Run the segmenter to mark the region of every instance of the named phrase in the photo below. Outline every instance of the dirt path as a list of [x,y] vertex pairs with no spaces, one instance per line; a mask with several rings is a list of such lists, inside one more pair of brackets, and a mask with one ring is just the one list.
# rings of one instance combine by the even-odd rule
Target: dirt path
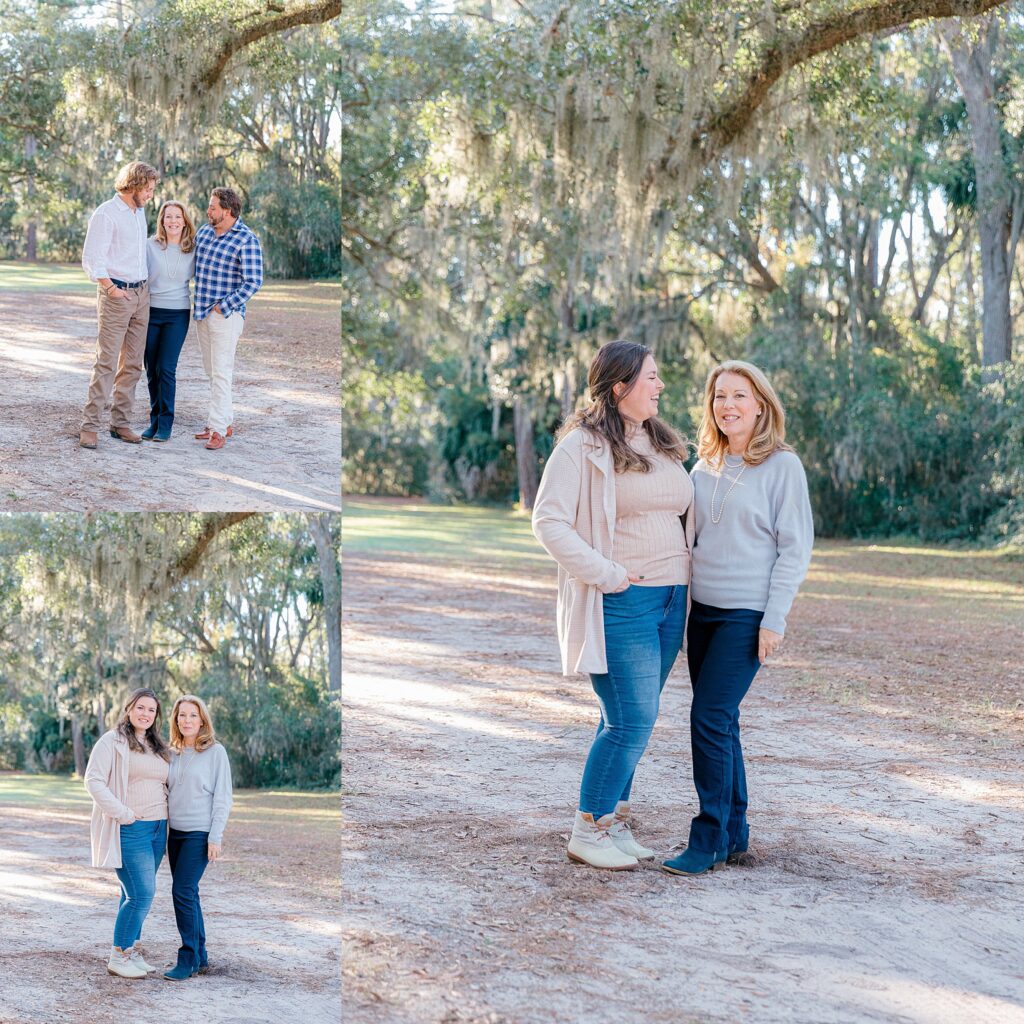
[[[582,1024],[586,1021],[929,1024],[1024,1023],[1024,678],[1018,657],[1024,616],[1024,566],[1003,563],[987,581],[954,553],[922,578],[913,553],[823,544],[793,615],[785,653],[761,673],[743,708],[755,864],[691,880],[668,876],[654,868],[612,875],[569,864],[564,854],[582,763],[597,718],[587,682],[556,675],[553,572],[532,564],[516,572],[381,555],[346,556],[346,814],[344,998],[346,1024]],[[633,790],[639,837],[662,852],[679,847],[695,809],[689,770],[688,686],[681,663],[669,681],[660,721]]]
[[[212,971],[176,985],[156,976],[133,982],[108,975],[105,968],[118,895],[114,873],[88,866],[88,805],[51,807],[3,806],[0,815],[0,1024],[154,1024],[161,1020],[196,1020],[219,1024],[337,1024],[339,1018],[338,911],[336,829],[334,812],[312,811],[319,823],[299,830],[274,827],[275,808],[256,813],[266,797],[241,793],[226,834],[226,858],[208,869],[201,887]],[[165,858],[158,876],[156,901],[145,925],[142,944],[155,967],[173,962],[179,941],[170,900],[170,877]]]
[[[338,509],[340,505],[340,425],[338,311],[337,290],[329,284],[269,283],[251,304],[237,356],[234,387],[235,435],[221,452],[208,452],[191,435],[205,424],[207,387],[193,324],[179,361],[175,429],[168,444],[127,445],[102,433],[97,451],[82,450],[76,443],[95,347],[95,302],[90,294],[0,291],[0,392],[5,398],[0,424],[0,511],[124,510],[269,511],[303,508]],[[139,431],[148,423],[148,395],[144,375],[136,390],[134,426]]]

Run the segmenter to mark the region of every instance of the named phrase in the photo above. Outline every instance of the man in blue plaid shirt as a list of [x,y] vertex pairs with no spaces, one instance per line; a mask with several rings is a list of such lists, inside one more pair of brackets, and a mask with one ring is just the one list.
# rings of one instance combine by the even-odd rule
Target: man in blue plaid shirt
[[212,191],[207,213],[209,223],[200,228],[196,237],[196,255],[194,313],[205,371],[210,381],[211,395],[207,425],[195,438],[206,441],[206,449],[221,449],[232,432],[233,414],[231,396],[235,351],[243,328],[247,302],[261,286],[263,281],[262,252],[259,240],[240,219],[241,199],[231,188],[217,188]]

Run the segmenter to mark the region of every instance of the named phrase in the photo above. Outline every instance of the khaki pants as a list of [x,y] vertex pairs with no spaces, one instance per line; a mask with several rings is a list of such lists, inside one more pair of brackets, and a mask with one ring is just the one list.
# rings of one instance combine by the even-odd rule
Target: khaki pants
[[206,318],[197,322],[197,332],[205,371],[210,381],[211,391],[210,404],[206,424],[210,430],[225,435],[227,429],[233,422],[233,412],[231,395],[236,347],[244,326],[244,320],[240,313],[234,313],[227,317],[212,311]]
[[111,428],[129,428],[136,385],[142,373],[150,305],[148,285],[135,289],[118,289],[121,295],[109,296],[100,288],[97,293],[98,331],[95,359],[81,429],[85,431],[101,432],[104,413],[113,396],[110,419]]

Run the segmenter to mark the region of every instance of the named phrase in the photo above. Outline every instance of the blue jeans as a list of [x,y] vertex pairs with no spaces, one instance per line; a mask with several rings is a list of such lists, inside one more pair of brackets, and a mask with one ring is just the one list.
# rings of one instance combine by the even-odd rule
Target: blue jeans
[[757,655],[759,627],[764,612],[747,609],[721,609],[693,601],[689,618],[687,655],[693,695],[690,713],[693,775],[699,801],[699,814],[691,823],[688,845],[701,852],[719,852],[733,846],[746,847],[749,832],[746,816],[748,797],[739,730],[739,706],[760,666]]
[[660,694],[681,646],[686,614],[686,585],[642,587],[634,585],[619,593],[603,595],[604,627],[608,672],[590,676],[600,707],[601,719],[585,765],[581,787],[579,809],[598,818],[615,810],[616,802],[629,798],[635,768],[645,750],[658,715]]
[[144,360],[150,397],[150,425],[162,434],[169,435],[173,423],[176,388],[176,369],[180,353],[188,332],[191,314],[189,309],[172,309],[150,308]]
[[173,879],[172,894],[176,922],[181,938],[181,945],[178,951],[178,963],[195,970],[207,964],[206,938],[199,893],[199,882],[208,863],[207,849],[208,833],[200,831],[179,831],[171,827],[168,844],[168,857]]
[[137,821],[129,825],[120,825],[120,838],[122,867],[115,870],[121,886],[121,894],[114,932],[113,945],[127,950],[140,938],[143,924],[152,904],[155,893],[157,871],[166,847],[167,821],[163,819],[156,821]]

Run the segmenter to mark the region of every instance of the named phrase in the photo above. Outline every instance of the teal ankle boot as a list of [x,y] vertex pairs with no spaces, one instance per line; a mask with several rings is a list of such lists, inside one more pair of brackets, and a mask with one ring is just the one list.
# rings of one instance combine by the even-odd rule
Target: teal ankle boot
[[729,850],[724,850],[712,853],[695,850],[690,846],[678,856],[661,864],[662,870],[673,874],[693,876],[725,868]]
[[169,980],[186,980],[195,975],[197,971],[179,961],[174,967],[164,972],[163,977]]

